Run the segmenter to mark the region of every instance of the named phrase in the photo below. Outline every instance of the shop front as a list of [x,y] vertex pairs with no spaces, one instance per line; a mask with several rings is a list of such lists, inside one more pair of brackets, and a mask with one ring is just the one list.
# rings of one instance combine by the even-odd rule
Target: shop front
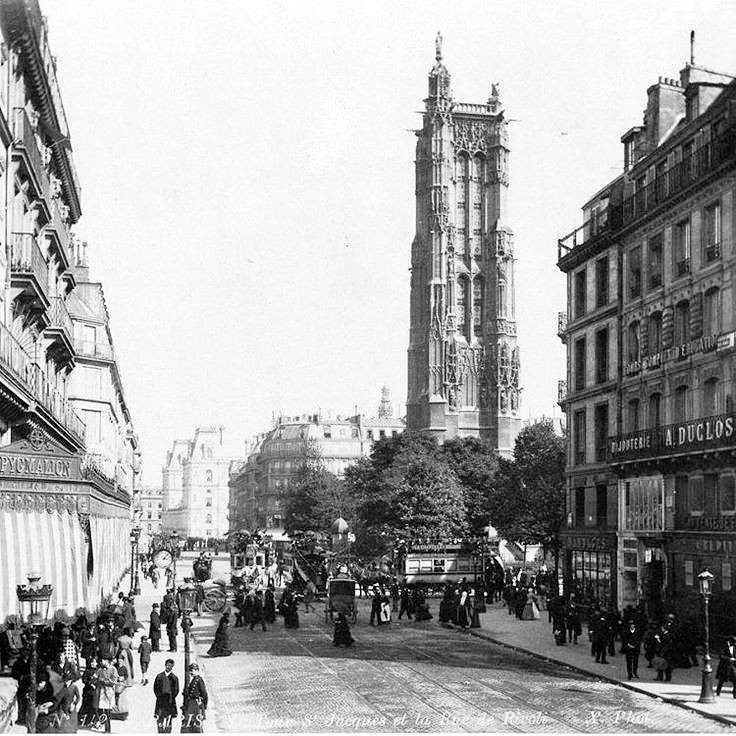
[[616,533],[598,532],[593,533],[567,532],[562,535],[564,550],[564,589],[566,597],[573,593],[583,606],[588,607],[599,605],[606,607],[616,601]]
[[39,573],[43,582],[54,586],[50,609],[58,616],[73,616],[79,608],[97,609],[105,596],[111,594],[129,565],[129,498],[109,481],[86,468],[82,455],[69,453],[37,432],[33,441],[24,439],[0,449],[0,613],[0,622],[8,615],[17,613],[16,587],[26,583],[29,572]]

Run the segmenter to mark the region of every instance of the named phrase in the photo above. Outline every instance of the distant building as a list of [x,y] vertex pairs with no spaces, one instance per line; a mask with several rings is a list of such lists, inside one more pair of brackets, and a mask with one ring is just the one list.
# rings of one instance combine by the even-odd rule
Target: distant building
[[387,388],[383,387],[378,417],[370,418],[360,414],[345,418],[327,418],[320,413],[295,417],[279,417],[271,431],[257,437],[250,448],[246,462],[233,464],[230,481],[230,529],[278,528],[282,526],[280,495],[288,486],[291,477],[309,456],[318,456],[326,469],[339,477],[343,475],[346,468],[360,458],[368,455],[375,441],[385,437],[402,433],[405,428],[404,420],[393,417]]
[[224,453],[222,440],[224,428],[208,427],[197,427],[193,440],[175,440],[171,450],[167,452],[166,461],[162,471],[162,486],[163,502],[162,525],[164,531],[177,531],[180,537],[217,538],[224,536],[228,532],[229,469],[233,459]]
[[433,434],[439,442],[456,437],[481,437],[503,456],[510,456],[521,425],[520,404],[520,364],[515,307],[514,244],[507,217],[507,196],[509,185],[509,148],[507,124],[497,84],[491,85],[491,95],[484,104],[464,103],[453,100],[448,69],[442,63],[441,36],[437,35],[436,62],[430,73],[421,130],[417,130],[415,166],[416,232],[411,251],[410,334],[408,353],[407,427]]
[[[163,528],[162,526],[163,504],[163,488],[143,488],[140,493],[140,525],[143,533],[149,538],[161,532]],[[143,544],[140,549],[144,549]]]

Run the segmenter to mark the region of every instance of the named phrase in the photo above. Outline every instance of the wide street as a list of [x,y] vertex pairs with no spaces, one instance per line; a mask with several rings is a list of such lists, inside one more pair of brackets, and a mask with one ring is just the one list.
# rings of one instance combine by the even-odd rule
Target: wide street
[[[422,624],[404,621],[377,628],[368,626],[369,605],[362,601],[358,624],[352,628],[356,642],[351,651],[334,647],[319,603],[317,613],[301,614],[299,630],[285,630],[280,619],[267,631],[232,628],[231,642],[234,652],[229,658],[208,658],[205,654],[213,638],[201,627],[197,633],[199,657],[210,690],[215,723],[208,721],[208,730],[278,732],[484,732],[721,732],[730,728],[692,712],[591,677],[587,677],[438,624],[436,619]],[[436,615],[437,601],[430,606]]]

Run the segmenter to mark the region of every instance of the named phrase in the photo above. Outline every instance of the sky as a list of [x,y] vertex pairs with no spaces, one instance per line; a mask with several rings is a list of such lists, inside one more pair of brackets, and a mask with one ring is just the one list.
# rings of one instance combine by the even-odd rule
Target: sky
[[414,129],[419,127],[439,30],[456,102],[484,103],[497,81],[509,126],[511,156],[508,222],[514,230],[523,416],[558,416],[557,381],[565,377],[565,351],[557,335],[557,312],[565,309],[565,278],[557,268],[557,240],[582,223],[580,208],[587,198],[622,171],[621,134],[641,122],[648,87],[661,76],[676,77],[689,58],[689,31],[696,30],[695,64],[736,74],[736,4],[728,0],[568,1],[550,0],[325,2],[245,0],[39,0],[46,16],[82,191],[82,218],[73,230],[87,243],[92,278],[103,283],[127,400],[141,445],[145,485],[159,485],[165,453],[175,438],[191,438],[197,425],[224,426],[228,451],[243,457],[245,442],[271,426],[272,414],[377,412],[382,384],[390,387],[395,413],[403,416],[406,402],[410,247],[414,234]]

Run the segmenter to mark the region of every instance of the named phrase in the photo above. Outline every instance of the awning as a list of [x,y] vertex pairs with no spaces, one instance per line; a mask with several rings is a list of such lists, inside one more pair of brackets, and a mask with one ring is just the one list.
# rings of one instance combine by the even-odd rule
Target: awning
[[88,584],[87,605],[90,610],[95,611],[104,599],[113,594],[118,588],[118,584],[130,566],[130,544],[129,537],[130,523],[127,517],[110,518],[106,517],[90,516],[90,529],[92,549],[91,558],[91,576]]
[[78,608],[85,606],[86,544],[77,514],[52,512],[1,510],[0,515],[0,623],[4,623],[6,615],[18,613],[16,586],[26,584],[28,572],[38,572],[41,576],[41,584],[50,584],[54,587],[48,614],[62,611],[73,617]]

